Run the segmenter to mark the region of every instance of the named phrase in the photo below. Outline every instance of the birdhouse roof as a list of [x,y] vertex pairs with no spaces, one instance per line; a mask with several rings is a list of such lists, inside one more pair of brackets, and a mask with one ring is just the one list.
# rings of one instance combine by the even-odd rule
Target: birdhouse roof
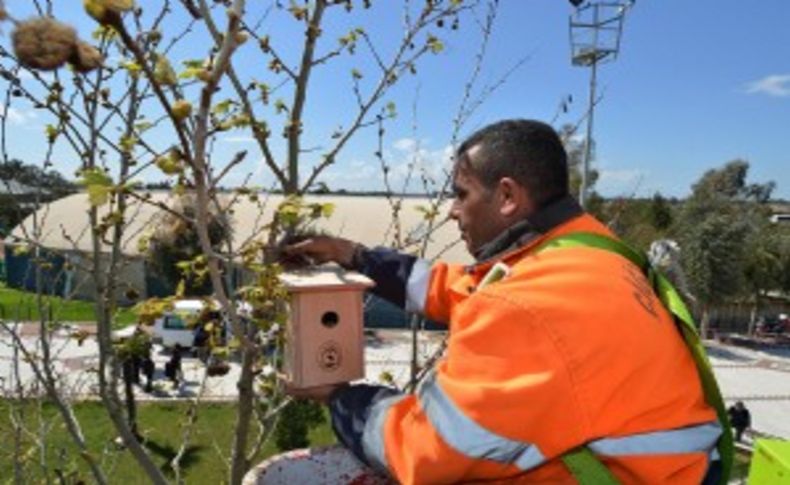
[[355,290],[362,291],[370,287],[374,286],[374,282],[365,276],[359,273],[351,271],[347,271],[337,266],[322,266],[322,267],[298,270],[285,272],[280,275],[280,280],[290,292],[311,292],[324,291]]

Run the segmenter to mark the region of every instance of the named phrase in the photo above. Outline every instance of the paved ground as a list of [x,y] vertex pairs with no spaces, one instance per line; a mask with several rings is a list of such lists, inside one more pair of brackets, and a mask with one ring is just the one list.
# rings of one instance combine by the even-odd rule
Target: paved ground
[[[55,371],[72,396],[77,399],[95,397],[98,391],[95,369],[98,365],[98,345],[90,327],[74,327],[54,332],[50,350],[55,364]],[[153,393],[147,393],[138,388],[136,392],[138,399],[189,398],[198,394],[201,385],[205,385],[203,395],[206,400],[234,400],[236,393],[236,384],[240,371],[239,364],[231,362],[230,372],[224,376],[206,378],[204,384],[205,366],[196,358],[187,354],[182,360],[183,379],[176,388],[164,375],[165,363],[171,358],[171,352],[155,344],[152,356],[156,366]],[[399,385],[404,385],[409,379],[409,366],[411,350],[410,332],[383,330],[368,334],[366,341],[366,379],[372,382],[379,382],[385,372]],[[16,395],[16,383],[20,381],[28,392],[36,392],[36,379],[32,367],[20,359],[18,381],[13,364],[15,353],[10,335],[0,326],[0,395]],[[32,324],[21,324],[17,330],[29,352],[40,355],[37,326]],[[441,339],[437,334],[429,334],[422,337],[418,346],[421,359],[427,359],[438,346]],[[89,335],[81,343],[73,337],[82,330]]]
[[[790,349],[752,349],[710,342],[708,346],[712,363],[728,405],[737,400],[743,400],[752,412],[754,428],[761,432],[790,439]],[[73,338],[68,338],[79,328],[75,328],[58,331],[52,340],[52,352],[56,359],[56,370],[65,385],[77,398],[89,398],[96,395],[97,343],[91,335],[80,344]],[[400,386],[408,382],[411,354],[410,333],[402,331],[377,331],[366,338],[366,379],[378,383],[383,373],[388,373]],[[194,357],[184,357],[182,364],[184,380],[176,389],[164,376],[164,365],[171,354],[157,346],[153,356],[156,364],[155,389],[150,395],[138,389],[137,396],[142,399],[189,398],[197,394],[204,379],[204,366]],[[14,351],[10,336],[0,328],[0,394],[10,395],[14,392],[16,380],[13,367]],[[239,374],[239,366],[233,362],[229,374],[221,377],[212,377],[205,380],[204,397],[209,400],[231,400],[235,398],[235,384]],[[441,341],[441,336],[435,332],[421,337],[418,347],[418,353],[423,361],[433,354]],[[25,346],[33,352],[38,352],[36,326],[23,324],[19,329]],[[19,367],[19,379],[30,392],[35,392],[35,377],[29,365],[23,362]]]
[[764,433],[790,439],[790,348],[774,348],[752,349],[716,343],[709,343],[709,356],[728,406],[738,400],[742,400],[751,412],[754,429]]

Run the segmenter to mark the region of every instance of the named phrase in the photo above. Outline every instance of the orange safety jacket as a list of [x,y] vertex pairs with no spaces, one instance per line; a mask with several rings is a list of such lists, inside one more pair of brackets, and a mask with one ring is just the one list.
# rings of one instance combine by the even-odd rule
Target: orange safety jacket
[[[715,446],[721,431],[714,411],[705,401],[694,362],[675,325],[639,268],[618,254],[580,246],[535,254],[535,249],[551,238],[574,232],[590,232],[614,237],[600,222],[585,214],[565,222],[527,244],[471,267],[418,261],[411,267],[406,290],[406,306],[436,321],[449,322],[447,353],[413,395],[389,394],[366,409],[359,452],[368,463],[389,473],[401,483],[444,483],[490,481],[508,483],[575,483],[560,456],[573,449],[586,444],[621,483],[701,483],[712,460],[717,458]],[[497,261],[506,264],[510,274],[481,288],[481,282]]]

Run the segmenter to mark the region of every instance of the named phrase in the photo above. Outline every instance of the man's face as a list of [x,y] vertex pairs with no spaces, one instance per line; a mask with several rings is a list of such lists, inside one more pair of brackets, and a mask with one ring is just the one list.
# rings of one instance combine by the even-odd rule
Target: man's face
[[455,196],[450,212],[450,218],[456,220],[463,239],[469,252],[473,254],[483,245],[492,240],[507,228],[507,223],[503,220],[497,200],[496,191],[488,189],[481,182],[464,163],[457,163],[453,178],[453,188]]

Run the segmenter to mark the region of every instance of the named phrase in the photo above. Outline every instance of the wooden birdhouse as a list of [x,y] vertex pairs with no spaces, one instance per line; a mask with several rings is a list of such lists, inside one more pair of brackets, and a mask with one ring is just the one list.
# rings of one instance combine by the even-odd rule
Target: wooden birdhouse
[[285,372],[291,386],[295,388],[304,388],[352,381],[364,377],[363,293],[375,283],[361,274],[330,267],[321,268],[283,273],[280,278],[290,294],[289,311],[285,349]]

